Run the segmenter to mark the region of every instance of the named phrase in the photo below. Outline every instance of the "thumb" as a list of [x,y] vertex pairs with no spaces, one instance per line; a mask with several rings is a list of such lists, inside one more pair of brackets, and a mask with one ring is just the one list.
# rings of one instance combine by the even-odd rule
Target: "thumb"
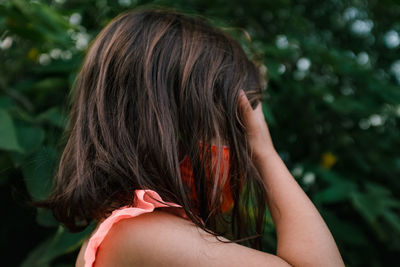
[[252,107],[244,91],[241,89],[239,92],[239,98],[238,103],[240,111],[241,120],[239,120],[241,125],[245,128],[249,127],[249,124],[251,124]]
[[249,115],[247,114],[252,111],[252,108],[250,103],[244,91],[245,90],[240,89],[239,94],[239,105],[241,110],[244,114],[245,116]]

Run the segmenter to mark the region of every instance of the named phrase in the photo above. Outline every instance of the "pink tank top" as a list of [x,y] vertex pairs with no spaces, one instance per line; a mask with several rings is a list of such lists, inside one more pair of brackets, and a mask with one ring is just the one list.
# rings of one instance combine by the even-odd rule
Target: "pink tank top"
[[[112,214],[99,224],[96,231],[93,233],[88,242],[84,255],[85,267],[91,267],[95,261],[97,251],[101,243],[114,224],[121,220],[134,217],[144,213],[148,213],[154,211],[155,208],[164,207],[168,207],[166,204],[172,205],[171,209],[174,209],[174,214],[177,214],[182,217],[189,220],[181,205],[176,204],[171,202],[166,202],[162,200],[158,193],[152,190],[135,190],[134,195],[134,206],[125,206],[113,211]],[[160,203],[155,200],[157,200],[164,203]],[[176,207],[179,209],[175,209],[172,207]]]

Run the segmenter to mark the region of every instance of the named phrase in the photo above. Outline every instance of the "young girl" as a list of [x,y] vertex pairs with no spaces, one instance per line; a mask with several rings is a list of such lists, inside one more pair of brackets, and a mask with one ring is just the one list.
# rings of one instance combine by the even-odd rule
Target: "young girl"
[[[68,125],[68,140],[60,162],[52,194],[42,205],[51,209],[58,220],[71,231],[81,231],[92,221],[97,222],[97,227],[83,244],[76,262],[77,266],[325,266],[344,266],[332,235],[317,210],[287,169],[274,148],[261,107],[262,91],[265,82],[254,63],[249,60],[238,43],[223,31],[212,27],[201,18],[187,16],[174,11],[154,9],[139,9],[121,14],[110,22],[91,44],[74,86],[73,104]],[[276,228],[278,242],[276,255],[262,252],[261,241],[267,205]],[[238,243],[247,241],[247,246]]]

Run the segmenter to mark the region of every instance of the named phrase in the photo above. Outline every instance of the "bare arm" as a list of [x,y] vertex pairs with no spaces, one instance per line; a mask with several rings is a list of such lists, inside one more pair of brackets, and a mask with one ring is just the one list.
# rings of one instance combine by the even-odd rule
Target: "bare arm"
[[240,100],[241,110],[249,141],[253,159],[265,183],[268,196],[267,200],[268,206],[276,228],[278,241],[277,248],[277,255],[289,263],[296,266],[345,266],[335,242],[327,226],[314,205],[290,173],[274,148],[262,110],[261,103],[254,111],[244,94],[242,94]]
[[267,156],[261,160],[258,168],[264,179],[266,185],[268,196],[267,202],[276,228],[278,241],[277,246],[277,255],[295,266],[344,266],[343,262],[334,240],[326,224],[313,204],[292,176],[279,156],[276,154]]

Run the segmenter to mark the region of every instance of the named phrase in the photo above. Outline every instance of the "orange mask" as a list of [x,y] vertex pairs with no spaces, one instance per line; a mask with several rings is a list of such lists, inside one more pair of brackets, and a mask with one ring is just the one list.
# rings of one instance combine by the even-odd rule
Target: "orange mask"
[[[226,180],[225,184],[222,190],[222,200],[221,211],[225,212],[232,208],[234,202],[232,196],[229,184],[230,173],[229,172],[229,149],[226,145],[223,148],[223,159],[221,160],[219,182],[220,187],[224,179],[224,168],[228,168],[228,177],[224,180]],[[186,156],[180,164],[181,174],[183,180],[191,189],[191,197],[197,202],[199,201],[195,191],[194,178],[193,171],[188,157]],[[212,159],[213,162],[216,166],[217,162],[218,147],[214,145],[211,145]],[[209,180],[210,178],[209,171],[207,168],[207,176]],[[211,177],[215,177],[215,170],[213,176]],[[200,147],[202,144],[200,141]]]

